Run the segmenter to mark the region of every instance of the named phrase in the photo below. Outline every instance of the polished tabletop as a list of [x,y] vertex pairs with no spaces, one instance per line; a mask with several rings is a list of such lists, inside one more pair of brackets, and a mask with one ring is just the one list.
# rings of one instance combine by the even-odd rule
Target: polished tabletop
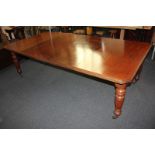
[[49,64],[54,65],[75,71],[106,80],[121,84],[127,83],[132,81],[137,72],[144,60],[148,53],[151,46],[149,43],[140,42],[132,41],[126,41],[118,39],[113,39],[93,36],[81,35],[74,34],[70,33],[54,32],[45,32],[31,38],[27,39],[20,40],[9,44],[5,46],[5,49],[9,50],[14,52]]

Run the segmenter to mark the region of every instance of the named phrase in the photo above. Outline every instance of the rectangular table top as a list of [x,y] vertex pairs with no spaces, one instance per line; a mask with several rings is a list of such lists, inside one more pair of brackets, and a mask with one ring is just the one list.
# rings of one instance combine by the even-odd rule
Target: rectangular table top
[[36,60],[68,69],[96,77],[106,80],[121,84],[131,82],[148,53],[151,46],[149,43],[140,42],[132,41],[126,41],[118,39],[114,39],[99,37],[83,35],[78,35],[70,33],[54,32],[48,33],[50,32],[45,32],[31,38],[27,39],[20,40],[9,44],[5,46],[5,49],[32,58]]

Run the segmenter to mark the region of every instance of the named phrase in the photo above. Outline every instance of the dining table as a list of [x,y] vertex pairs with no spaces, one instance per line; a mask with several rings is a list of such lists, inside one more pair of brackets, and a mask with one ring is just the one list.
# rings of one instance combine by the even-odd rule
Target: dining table
[[[86,75],[89,77],[94,77],[97,79],[101,79],[103,83],[107,81],[113,85],[115,89],[114,102],[114,113],[113,118],[117,118],[121,115],[127,89],[127,87],[139,80],[140,75],[144,61],[146,57],[149,52],[151,45],[150,43],[135,41],[128,41],[119,39],[105,38],[96,36],[82,35],[75,34],[71,33],[55,32],[44,32],[32,37],[15,41],[4,46],[5,49],[11,53],[12,59],[16,67],[17,73],[22,74],[22,68],[18,59],[17,54],[22,55],[31,59],[35,61],[41,62],[49,65],[52,67],[58,67],[58,69],[63,69],[68,70],[81,75]],[[103,101],[103,103],[107,101]],[[132,98],[129,99],[132,100]]]

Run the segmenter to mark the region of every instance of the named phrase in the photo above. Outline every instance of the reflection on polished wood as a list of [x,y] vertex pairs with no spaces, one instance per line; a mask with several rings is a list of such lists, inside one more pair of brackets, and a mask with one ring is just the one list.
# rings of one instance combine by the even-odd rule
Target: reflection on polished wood
[[[61,67],[72,70],[92,76],[96,77],[113,82],[118,86],[117,84],[121,85],[125,85],[132,81],[150,49],[150,44],[141,42],[131,41],[127,41],[116,39],[112,39],[97,37],[89,36],[58,32],[54,32],[50,33],[46,32],[34,37],[28,39],[24,39],[7,45],[4,47],[8,50],[43,62]],[[117,95],[115,105],[115,114],[118,115],[117,107],[122,107],[123,102],[125,94],[122,98],[121,93],[122,88],[118,87],[116,90]],[[124,92],[127,87],[123,87]],[[122,99],[120,104],[119,98]]]
[[56,32],[58,33],[44,33],[37,36],[29,39],[25,39],[5,46],[6,49],[10,50],[23,55],[51,64],[60,66],[77,71],[88,74],[107,80],[118,83],[126,83],[131,81],[135,75],[148,52],[150,45],[147,43],[124,41],[117,39],[110,39],[88,36],[62,33]]

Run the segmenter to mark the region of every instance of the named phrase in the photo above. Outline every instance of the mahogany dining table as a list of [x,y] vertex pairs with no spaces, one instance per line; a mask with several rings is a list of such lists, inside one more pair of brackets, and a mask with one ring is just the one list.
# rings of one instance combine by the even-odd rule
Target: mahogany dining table
[[23,74],[16,53],[27,57],[50,65],[69,70],[82,74],[83,74],[101,79],[104,81],[109,81],[114,84],[115,90],[114,113],[113,118],[118,118],[121,114],[122,108],[124,101],[126,93],[126,89],[128,85],[138,80],[139,78],[143,63],[148,53],[151,46],[149,43],[133,41],[127,41],[119,39],[104,38],[102,37],[83,35],[79,35],[70,33],[56,32],[45,32],[27,39],[23,39],[18,41],[7,44],[4,48],[11,53],[13,61],[19,74]]

